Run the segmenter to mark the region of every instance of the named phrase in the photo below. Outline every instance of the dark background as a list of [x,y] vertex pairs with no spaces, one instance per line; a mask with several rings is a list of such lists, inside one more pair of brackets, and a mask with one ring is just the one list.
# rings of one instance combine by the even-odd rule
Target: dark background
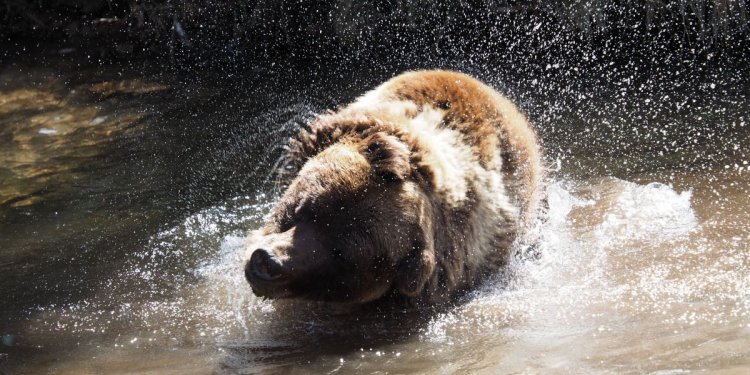
[[[381,61],[396,58],[423,59],[472,55],[472,59],[506,60],[516,58],[539,63],[526,67],[513,66],[517,72],[532,76],[544,69],[547,63],[574,62],[586,66],[597,66],[596,61],[607,60],[622,64],[633,63],[662,65],[681,64],[686,59],[700,62],[722,60],[736,64],[748,52],[748,4],[741,0],[619,1],[615,0],[563,1],[355,1],[345,0],[323,1],[201,1],[25,0],[4,0],[0,10],[0,27],[5,45],[16,47],[46,41],[61,43],[61,48],[80,49],[100,59],[130,58],[144,56],[183,68],[192,68],[209,65],[238,68],[253,62],[292,58],[319,60],[360,60]],[[599,57],[591,51],[603,51]]]
[[[620,132],[632,119],[647,121],[663,116],[689,121],[700,116],[690,107],[717,108],[726,106],[716,101],[744,100],[750,88],[750,7],[744,0],[711,0],[465,1],[290,1],[270,0],[225,2],[217,1],[5,0],[0,8],[1,60],[21,62],[40,47],[47,52],[33,57],[38,65],[68,59],[78,66],[115,66],[153,78],[163,73],[177,74],[178,81],[217,86],[240,83],[236,95],[256,95],[241,89],[274,81],[300,83],[317,100],[316,92],[348,79],[345,89],[358,93],[403,70],[423,68],[453,68],[479,77],[509,95],[535,122],[545,138],[569,139],[573,144],[581,139],[560,127],[561,119],[580,118],[584,126],[601,131],[601,143],[598,152],[606,154],[664,147],[634,133],[613,147],[606,135]],[[684,140],[705,142],[706,131],[685,130]],[[348,101],[352,97],[346,96],[331,101]]]

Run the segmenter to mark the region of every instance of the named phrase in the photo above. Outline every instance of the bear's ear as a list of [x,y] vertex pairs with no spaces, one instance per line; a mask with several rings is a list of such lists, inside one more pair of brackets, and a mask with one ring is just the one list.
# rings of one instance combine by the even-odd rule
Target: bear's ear
[[394,136],[383,133],[376,133],[365,138],[360,149],[364,156],[368,159],[376,173],[381,176],[392,180],[401,181],[405,180],[411,173],[411,167],[409,159],[410,152],[408,146]]

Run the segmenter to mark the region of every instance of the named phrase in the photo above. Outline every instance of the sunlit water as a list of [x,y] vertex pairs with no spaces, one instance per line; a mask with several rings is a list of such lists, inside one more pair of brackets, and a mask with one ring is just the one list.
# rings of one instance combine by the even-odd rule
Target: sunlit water
[[[551,171],[547,187],[549,211],[534,228],[536,256],[517,256],[507,268],[456,304],[423,311],[396,310],[383,307],[373,311],[347,311],[336,306],[315,306],[291,302],[276,303],[254,298],[242,274],[243,240],[248,230],[258,227],[279,193],[272,188],[274,162],[286,139],[303,121],[329,104],[274,98],[257,112],[239,115],[248,126],[222,136],[221,128],[209,136],[234,139],[228,144],[182,140],[182,147],[203,149],[186,161],[148,136],[137,140],[149,154],[104,160],[101,173],[81,150],[97,151],[65,140],[85,143],[87,131],[105,135],[118,145],[141,133],[160,139],[179,138],[172,129],[147,130],[159,121],[185,121],[170,118],[169,107],[150,106],[148,97],[123,97],[123,91],[140,89],[137,95],[157,95],[165,87],[138,82],[111,86],[114,92],[98,98],[94,106],[73,92],[61,102],[58,93],[6,91],[0,106],[41,101],[58,109],[30,113],[14,107],[9,113],[32,124],[12,134],[12,146],[25,152],[5,159],[24,159],[4,173],[20,175],[2,183],[5,244],[14,247],[4,253],[3,270],[13,276],[2,280],[11,300],[3,310],[0,370],[15,373],[301,373],[435,373],[634,372],[680,373],[696,369],[744,371],[750,369],[750,201],[750,175],[745,154],[746,132],[711,140],[729,151],[729,159],[706,153],[708,161],[659,159],[667,167],[627,169],[638,158],[658,158],[659,152],[597,156],[589,151],[616,141],[585,132],[592,146],[573,149],[546,138]],[[83,178],[86,194],[36,188],[33,184],[49,185],[55,182],[75,191],[75,181]],[[165,111],[165,116],[145,121],[143,110],[123,108],[122,103]],[[70,136],[41,149],[33,145],[62,134]],[[55,169],[41,181],[32,169],[40,166]],[[210,113],[202,121],[232,122]],[[47,162],[50,155],[68,153],[65,160]],[[181,168],[191,169],[189,176],[164,172]],[[73,201],[74,207],[58,202],[55,193]],[[223,108],[248,104],[238,100]],[[143,180],[129,182],[143,170]],[[65,230],[66,224],[86,231]],[[160,187],[172,183],[179,188]]]
[[[18,338],[43,345],[58,345],[61,338],[76,349],[53,368],[64,372],[147,369],[202,372],[215,369],[256,371],[278,369],[301,373],[367,373],[382,371],[429,373],[453,373],[459,371],[502,373],[533,369],[647,371],[750,366],[750,283],[747,223],[750,218],[747,207],[695,206],[696,196],[715,182],[684,176],[677,188],[659,183],[640,184],[612,178],[583,181],[551,181],[549,219],[538,228],[542,236],[539,259],[516,259],[505,273],[488,282],[459,305],[421,319],[408,312],[350,313],[262,301],[251,295],[240,271],[244,231],[223,231],[226,226],[255,227],[273,200],[266,196],[238,198],[188,217],[183,223],[155,235],[147,247],[133,254],[134,262],[111,280],[129,285],[128,292],[120,293],[116,284],[74,305],[41,307],[30,312],[27,328]],[[185,279],[154,282],[190,252],[207,254]],[[746,198],[747,186],[726,190],[726,201]],[[173,290],[167,297],[161,288]]]

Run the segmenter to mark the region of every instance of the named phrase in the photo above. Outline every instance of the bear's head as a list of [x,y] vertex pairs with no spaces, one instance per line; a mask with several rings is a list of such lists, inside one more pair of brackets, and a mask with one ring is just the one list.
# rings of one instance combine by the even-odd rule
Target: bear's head
[[275,207],[266,225],[251,235],[248,241],[248,258],[245,264],[245,275],[256,295],[271,298],[297,298],[322,301],[362,303],[378,299],[393,289],[409,297],[418,296],[434,271],[436,262],[433,247],[433,209],[428,196],[415,180],[409,147],[397,137],[384,132],[373,132],[365,136],[343,136],[307,158]]

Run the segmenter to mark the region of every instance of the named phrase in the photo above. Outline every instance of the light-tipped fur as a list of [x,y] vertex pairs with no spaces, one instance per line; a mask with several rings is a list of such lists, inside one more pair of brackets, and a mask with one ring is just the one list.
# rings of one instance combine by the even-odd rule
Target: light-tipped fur
[[[323,247],[314,251],[331,251],[338,255],[321,270],[294,277],[330,277],[333,282],[320,284],[334,291],[314,293],[300,286],[296,294],[303,298],[365,302],[385,296],[389,290],[420,301],[441,301],[469,287],[507,263],[511,245],[536,213],[543,170],[537,140],[524,115],[507,99],[491,88],[465,74],[446,71],[419,71],[402,74],[386,82],[340,110],[318,116],[290,144],[288,156],[291,168],[287,180],[288,188],[264,230],[269,237],[299,225],[314,225],[320,231],[313,241]],[[313,220],[300,216],[298,211],[303,209],[315,211]],[[285,287],[295,296],[291,282]],[[328,206],[341,206],[337,213]],[[347,224],[347,215],[355,223]]]

